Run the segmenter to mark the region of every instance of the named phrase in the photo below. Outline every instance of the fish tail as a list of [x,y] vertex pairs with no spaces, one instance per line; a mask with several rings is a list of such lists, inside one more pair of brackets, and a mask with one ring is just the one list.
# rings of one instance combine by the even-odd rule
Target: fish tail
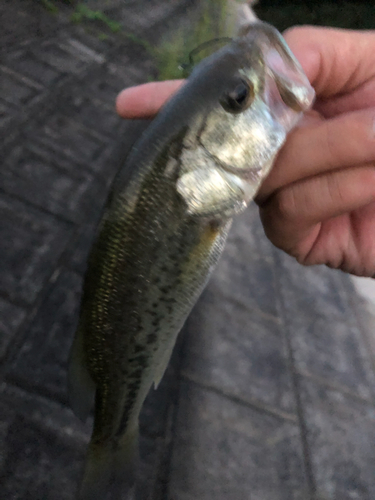
[[112,442],[108,445],[97,444],[89,446],[86,462],[84,474],[79,493],[78,500],[104,500],[108,497],[112,500],[132,500],[133,496],[133,489],[136,478],[136,472],[139,458],[138,445],[138,426],[131,431],[127,431],[116,444]]
[[80,500],[106,500],[111,481],[112,470],[111,472],[111,451],[105,448],[99,450],[96,446],[94,450],[90,445],[87,455],[84,473],[77,499]]
[[127,430],[127,431],[120,439],[114,454],[113,467],[113,483],[115,495],[114,494],[113,500],[130,500],[132,497],[133,488],[135,484],[137,471],[139,470],[139,439],[138,420],[135,428]]

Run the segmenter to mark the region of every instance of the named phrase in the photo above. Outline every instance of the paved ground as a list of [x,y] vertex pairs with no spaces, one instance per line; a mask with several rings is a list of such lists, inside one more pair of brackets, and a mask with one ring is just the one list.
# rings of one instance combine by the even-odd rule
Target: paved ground
[[[243,499],[248,500],[373,500],[375,496],[375,348],[372,333],[375,320],[345,275],[322,268],[304,269],[270,246],[264,236],[254,206],[236,221],[218,269],[185,326],[170,367],[158,391],[150,394],[142,414],[141,466],[137,500]],[[0,124],[3,140],[0,179],[0,352],[1,359],[0,440],[0,498],[10,500],[66,500],[74,498],[91,424],[81,425],[66,405],[65,373],[68,352],[76,323],[85,258],[112,178],[144,124],[121,123],[113,111],[114,96],[122,87],[146,80],[154,68],[148,54],[138,43],[112,36],[103,41],[68,22],[66,15],[52,16],[31,0],[2,0],[0,11],[3,29],[0,34]],[[126,7],[112,7],[128,30],[153,42],[181,17],[188,2],[149,0],[147,10],[141,2],[126,2]]]

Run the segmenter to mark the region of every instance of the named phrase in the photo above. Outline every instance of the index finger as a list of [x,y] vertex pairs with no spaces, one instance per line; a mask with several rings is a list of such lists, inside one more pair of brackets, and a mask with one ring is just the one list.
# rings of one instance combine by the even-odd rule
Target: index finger
[[144,119],[151,118],[157,114],[160,108],[183,83],[183,80],[171,80],[162,82],[152,82],[133,87],[130,87],[122,91],[118,96],[116,102],[116,111],[121,117],[131,119],[135,118],[140,119]]

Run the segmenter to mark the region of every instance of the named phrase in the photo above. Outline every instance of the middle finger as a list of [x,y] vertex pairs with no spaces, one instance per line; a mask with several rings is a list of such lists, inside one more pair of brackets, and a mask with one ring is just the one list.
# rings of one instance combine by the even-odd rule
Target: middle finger
[[257,203],[263,204],[272,193],[285,186],[294,182],[340,168],[369,163],[375,161],[375,108],[370,109],[356,111],[328,119],[314,122],[297,128],[289,135],[286,143],[280,152],[270,173],[263,183],[257,196]]

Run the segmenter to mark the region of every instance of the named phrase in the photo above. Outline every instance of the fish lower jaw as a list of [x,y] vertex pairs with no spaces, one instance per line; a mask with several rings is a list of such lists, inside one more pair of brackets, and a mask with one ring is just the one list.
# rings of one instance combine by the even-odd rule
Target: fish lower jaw
[[254,197],[259,188],[261,183],[269,171],[273,163],[276,154],[272,155],[261,164],[255,163],[253,164],[249,163],[244,167],[239,167],[233,164],[225,162],[210,151],[203,145],[202,146],[208,159],[209,158],[212,165],[228,174],[233,175],[232,180],[242,187],[245,199],[247,203]]

